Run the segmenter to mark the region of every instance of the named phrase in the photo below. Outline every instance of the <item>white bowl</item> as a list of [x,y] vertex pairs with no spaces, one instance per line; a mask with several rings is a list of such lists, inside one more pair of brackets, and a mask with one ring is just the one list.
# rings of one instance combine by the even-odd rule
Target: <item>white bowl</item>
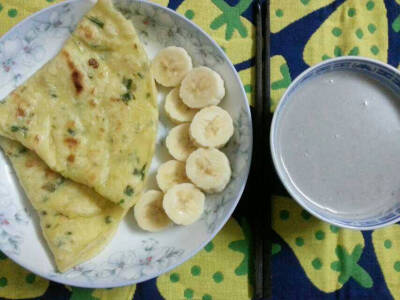
[[[400,106],[396,95],[400,94],[400,72],[391,66],[371,59],[359,57],[341,57],[325,61],[307,70],[297,77],[284,94],[274,114],[271,130],[270,142],[274,165],[281,180],[292,197],[309,212],[319,218],[334,225],[353,229],[366,230],[374,229],[398,222],[400,218],[400,195],[395,194],[400,187],[392,164],[399,162],[398,154],[394,156],[390,141],[400,141],[400,122],[398,117]],[[301,110],[312,97],[316,94],[318,109]],[[296,119],[291,125],[292,138],[288,140],[289,133],[283,134],[284,124]],[[317,78],[307,88],[312,88],[312,92],[307,98],[301,89]],[[310,173],[319,175],[313,179],[313,184],[306,183]],[[392,95],[386,99],[382,91],[390,88]],[[288,106],[295,104],[296,109],[289,114]],[[342,72],[335,80],[331,72]],[[289,152],[292,158],[287,159],[285,152],[290,148]],[[342,88],[354,78],[349,88]],[[386,124],[396,124],[396,128],[392,128]],[[361,80],[351,76],[362,76]],[[379,140],[380,136],[389,138]],[[325,103],[330,103],[329,110]]]
[[[4,156],[0,153],[0,249],[10,258],[25,268],[45,278],[69,285],[94,288],[116,287],[138,283],[160,275],[180,265],[201,250],[218,232],[230,217],[242,194],[248,175],[252,149],[252,136],[251,117],[246,95],[238,75],[233,66],[223,51],[206,33],[193,23],[171,10],[146,1],[115,0],[116,6],[133,22],[148,53],[151,58],[161,49],[169,45],[183,46],[193,58],[194,65],[206,65],[218,71],[225,81],[227,93],[221,105],[230,112],[234,120],[235,134],[229,143],[223,150],[229,157],[233,172],[232,180],[222,193],[207,196],[205,212],[199,221],[189,227],[175,226],[161,233],[150,233],[140,230],[134,221],[133,213],[129,212],[112,241],[101,254],[88,262],[78,266],[63,274],[57,272],[54,266],[52,257],[41,235],[38,220],[34,211],[19,185],[13,170]],[[57,53],[83,14],[90,8],[92,1],[80,1],[74,0],[55,5],[32,16],[18,25],[0,40],[0,100],[24,81]],[[161,108],[166,89],[160,89],[160,122],[156,153],[151,169],[148,188],[155,188],[155,171],[160,163],[169,159],[163,141],[169,128],[172,127]]]

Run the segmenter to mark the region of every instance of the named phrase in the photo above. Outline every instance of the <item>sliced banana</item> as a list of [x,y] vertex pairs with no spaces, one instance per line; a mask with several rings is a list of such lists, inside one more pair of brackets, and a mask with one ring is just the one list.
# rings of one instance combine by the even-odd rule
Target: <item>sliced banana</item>
[[177,160],[182,161],[186,161],[187,157],[196,149],[196,147],[191,140],[189,134],[189,124],[186,123],[176,126],[172,129],[170,131],[166,139],[166,146],[170,154]]
[[164,197],[163,202],[163,207],[166,213],[171,220],[175,223],[181,225],[188,225],[193,223],[198,220],[201,216],[204,210],[205,195],[191,183],[182,183],[175,186],[168,190]]
[[186,175],[185,163],[175,160],[171,160],[164,163],[159,167],[157,172],[156,179],[158,185],[163,192],[165,192],[169,189],[175,185],[182,183],[186,183],[190,182]]
[[220,75],[216,72],[206,67],[197,67],[190,71],[183,80],[181,84],[180,91],[180,96],[183,102],[188,106],[192,108],[201,108],[212,105],[218,105],[225,94],[224,82]]
[[159,191],[153,190],[149,190],[143,194],[141,198],[135,206],[134,209],[134,215],[137,222],[140,227],[145,230],[152,232],[157,232],[162,230],[168,227],[171,223],[171,221],[168,217],[163,208],[163,193]]
[[229,140],[232,136],[234,132],[234,128],[232,119],[228,112],[221,108],[217,106],[212,106],[204,108],[195,115],[191,124],[189,132],[193,142],[200,147],[215,148],[219,148],[225,145]]
[[190,108],[183,103],[179,95],[179,88],[173,88],[167,96],[165,102],[165,111],[168,116],[173,122],[178,124],[186,122],[190,122],[198,111],[198,110]]
[[188,178],[198,187],[204,191],[210,193],[220,192],[226,187],[231,177],[231,169],[229,161],[226,155],[222,152],[213,148],[209,149],[199,148],[189,156],[186,162],[186,173]]
[[192,60],[184,48],[171,46],[161,50],[152,61],[152,65],[151,67],[155,80],[160,84],[167,87],[174,87],[178,86],[186,75],[192,68]]

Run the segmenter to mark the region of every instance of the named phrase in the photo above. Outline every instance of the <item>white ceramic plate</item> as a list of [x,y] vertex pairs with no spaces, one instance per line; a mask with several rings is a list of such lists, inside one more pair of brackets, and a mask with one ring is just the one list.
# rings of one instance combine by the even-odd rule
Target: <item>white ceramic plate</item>
[[[211,67],[220,73],[225,80],[227,93],[221,105],[233,116],[235,127],[235,135],[223,150],[228,156],[232,165],[233,175],[231,182],[223,193],[207,196],[205,212],[201,220],[188,227],[175,227],[160,233],[147,233],[138,228],[130,211],[122,223],[115,237],[102,253],[93,259],[63,274],[56,272],[51,255],[41,235],[38,220],[34,211],[19,185],[12,168],[0,153],[0,249],[17,263],[37,274],[51,280],[70,285],[95,288],[114,287],[137,283],[155,277],[180,265],[199,251],[213,238],[230,217],[240,198],[248,175],[252,149],[252,137],[251,118],[246,96],[239,78],[234,68],[220,47],[198,27],[173,11],[151,3],[131,0],[115,0],[116,5],[134,24],[151,59],[161,49],[169,45],[183,46],[192,57],[195,65],[205,65]],[[72,0],[53,6],[34,15],[17,26],[0,40],[0,100],[24,81],[58,52],[78,21],[92,4],[90,0]],[[172,126],[167,119],[162,108],[163,97],[168,90],[160,89],[160,123],[156,154],[154,158],[148,183],[148,188],[155,188],[155,170],[160,163],[170,159],[163,142],[168,129]]]

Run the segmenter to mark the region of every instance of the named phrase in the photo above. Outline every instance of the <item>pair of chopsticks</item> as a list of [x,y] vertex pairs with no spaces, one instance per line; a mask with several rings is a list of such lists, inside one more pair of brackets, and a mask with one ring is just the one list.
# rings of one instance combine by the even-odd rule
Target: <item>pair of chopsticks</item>
[[256,37],[256,80],[254,114],[254,145],[252,173],[252,191],[253,195],[252,200],[256,204],[253,208],[255,217],[252,221],[253,236],[254,278],[254,299],[268,299],[272,297],[271,285],[271,200],[274,172],[271,159],[269,143],[269,134],[272,117],[270,108],[270,10],[269,0],[264,1],[263,6],[260,0],[255,3]]

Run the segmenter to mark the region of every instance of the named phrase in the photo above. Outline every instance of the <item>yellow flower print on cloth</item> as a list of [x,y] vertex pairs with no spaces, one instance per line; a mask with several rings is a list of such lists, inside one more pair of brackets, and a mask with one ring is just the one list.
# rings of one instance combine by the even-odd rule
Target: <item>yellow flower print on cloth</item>
[[333,0],[317,0],[319,1],[311,0],[271,0],[270,4],[271,18],[271,32],[275,33],[281,30],[285,27],[294,22],[298,20],[312,12],[329,4],[333,2]]
[[255,67],[251,67],[251,68],[246,69],[239,72],[239,75],[243,84],[248,100],[249,104],[252,105],[254,104],[254,99],[255,95],[254,91],[255,85]]
[[271,58],[271,111],[275,111],[275,109],[284,93],[290,84],[291,82],[291,78],[289,68],[286,61],[283,56],[278,55]]
[[252,23],[240,15],[251,5],[251,0],[240,0],[235,6],[231,6],[223,0],[187,0],[178,7],[177,11],[204,29],[222,47],[229,57],[234,65],[250,59],[254,54],[253,40],[255,31]]
[[395,300],[400,300],[399,286],[400,288],[400,239],[397,237],[400,237],[400,225],[396,224],[385,228],[379,229],[374,231],[372,235],[372,240],[375,252],[387,286]]
[[317,219],[304,210],[291,199],[283,197],[275,197],[273,200],[273,228],[283,240],[287,243],[294,253],[306,274],[312,283],[323,292],[330,293],[340,289],[352,277],[362,288],[369,288],[373,286],[373,282],[370,276],[358,263],[363,251],[364,245],[363,235],[358,231],[343,229],[328,224]]
[[162,5],[163,6],[167,6],[169,2],[169,0],[150,0],[150,1],[155,3],[158,4]]
[[312,36],[308,42],[303,53],[304,61],[310,66],[320,62],[323,60],[344,55],[358,55],[377,59],[386,62],[388,53],[388,22],[386,16],[387,12],[383,0],[347,0],[330,16]]
[[[0,17],[1,21],[0,26],[0,36],[4,35],[8,30],[32,14],[38,11],[54,4],[62,2],[66,0],[38,0],[34,1],[32,0],[28,1],[14,0],[10,0],[6,1],[0,1]],[[168,5],[169,0],[150,0],[150,1],[164,6]],[[24,2],[29,2],[29,6],[27,3]]]
[[61,2],[65,0],[40,0],[34,1],[30,0],[28,6],[25,2],[29,1],[13,0],[9,0],[7,1],[0,1],[0,37],[4,34],[11,28],[32,14],[44,8],[53,4]]
[[9,299],[34,298],[42,296],[46,291],[49,285],[48,281],[41,278],[17,265],[9,259],[0,251],[0,297],[3,297]]
[[185,299],[213,300],[222,299],[238,299],[242,300],[251,299],[251,292],[248,283],[248,251],[249,242],[236,220],[230,219],[220,233],[200,252],[194,257],[187,262],[172,271],[161,276],[157,280],[157,286],[160,293],[166,300]]

